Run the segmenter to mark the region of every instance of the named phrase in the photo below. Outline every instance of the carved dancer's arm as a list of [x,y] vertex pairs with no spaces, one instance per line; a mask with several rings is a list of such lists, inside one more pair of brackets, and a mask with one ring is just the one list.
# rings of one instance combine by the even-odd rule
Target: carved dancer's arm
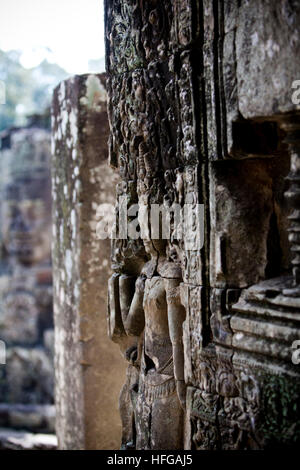
[[134,296],[135,288],[135,283],[136,277],[125,274],[121,274],[119,278],[119,297],[120,307],[123,326],[125,324],[127,319],[132,301]]
[[109,278],[108,283],[108,332],[110,339],[117,343],[120,343],[125,335],[121,314],[120,308],[119,295],[119,273],[115,273]]
[[171,338],[173,352],[174,372],[178,397],[183,408],[185,408],[186,392],[186,386],[184,380],[184,362],[183,339],[183,333],[182,324],[185,319],[185,309],[182,305],[180,299],[180,279],[165,279],[167,303],[168,305],[168,317],[170,340]]
[[[134,336],[139,336],[142,332],[144,328],[145,324],[143,302],[145,283],[145,276],[142,275],[137,278],[135,285],[135,289],[133,297],[129,309],[124,307],[122,310],[122,314],[123,324],[127,335]],[[120,280],[122,284],[122,279],[120,279]]]

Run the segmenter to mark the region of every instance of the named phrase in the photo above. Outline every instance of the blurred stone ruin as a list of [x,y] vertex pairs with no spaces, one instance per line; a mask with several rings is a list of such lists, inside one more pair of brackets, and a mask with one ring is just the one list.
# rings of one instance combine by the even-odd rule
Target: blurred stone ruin
[[51,177],[50,173],[51,157],[49,128],[45,127],[45,116],[34,116],[26,127],[8,129],[1,134],[0,166],[0,209],[1,231],[0,290],[0,336],[6,347],[6,364],[1,366],[0,387],[0,427],[30,432],[55,433],[54,380],[53,358],[54,348],[54,337],[52,295],[51,236]]

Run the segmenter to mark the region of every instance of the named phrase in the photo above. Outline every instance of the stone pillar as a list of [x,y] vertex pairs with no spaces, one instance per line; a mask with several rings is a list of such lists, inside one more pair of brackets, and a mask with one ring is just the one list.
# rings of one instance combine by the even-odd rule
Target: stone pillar
[[107,162],[108,121],[106,107],[105,75],[86,75],[74,77],[63,82],[55,89],[52,110],[52,139],[53,247],[55,339],[55,358],[57,430],[60,449],[119,449],[121,432],[117,406],[119,391],[125,375],[125,370],[118,348],[112,347],[107,337],[106,318],[106,285],[110,272],[110,241],[96,239],[97,209],[101,203],[108,205],[114,200],[116,178]]

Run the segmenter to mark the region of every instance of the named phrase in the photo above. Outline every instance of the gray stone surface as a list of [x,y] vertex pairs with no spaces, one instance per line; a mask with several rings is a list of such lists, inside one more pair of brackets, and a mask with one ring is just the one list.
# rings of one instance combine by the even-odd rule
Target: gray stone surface
[[[233,161],[213,163],[209,165],[210,189],[210,218],[211,230],[210,241],[211,245],[210,256],[210,286],[239,288],[246,287],[272,275],[276,276],[283,270],[289,268],[290,258],[287,229],[289,211],[283,199],[284,176],[288,175],[289,167],[289,159],[284,154],[276,160],[268,159]],[[273,245],[268,244],[269,237],[274,237]]]
[[256,0],[249,2],[243,1],[238,11],[238,18],[236,34],[236,55],[239,109],[245,119],[261,117],[270,117],[281,113],[297,111],[300,107],[292,102],[292,82],[300,78],[300,65],[298,60],[300,51],[299,23],[300,19],[300,4],[296,1],[292,2],[281,0],[275,2],[271,0]]

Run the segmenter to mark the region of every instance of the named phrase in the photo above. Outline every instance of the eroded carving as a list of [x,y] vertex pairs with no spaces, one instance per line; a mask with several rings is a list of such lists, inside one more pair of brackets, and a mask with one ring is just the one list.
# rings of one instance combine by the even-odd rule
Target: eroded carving
[[[254,77],[242,52],[246,46],[252,62],[259,49],[268,63],[270,55],[286,48],[271,42],[260,42],[260,36],[249,32],[253,24],[264,37],[264,25],[253,13],[258,9],[278,21],[282,16],[294,24],[298,11],[294,12],[295,17],[286,16],[285,8],[273,5],[263,6],[263,2],[220,2],[204,1],[144,2],[117,0],[108,3],[106,28],[110,103],[110,162],[121,171],[122,193],[127,199],[148,206],[164,202],[165,207],[204,204],[204,247],[191,250],[188,238],[176,239],[174,217],[171,221],[170,236],[164,245],[150,237],[136,251],[132,250],[133,242],[124,240],[114,241],[113,256],[119,281],[119,297],[126,299],[119,309],[116,333],[139,377],[129,406],[132,411],[136,448],[176,448],[182,440],[183,392],[187,386],[185,447],[200,449],[231,449],[262,448],[270,442],[264,432],[262,396],[266,373],[300,377],[291,361],[289,345],[299,333],[299,238],[299,181],[298,122],[295,108],[286,103],[277,107],[278,97],[270,96],[263,85],[266,103],[256,103],[257,115],[247,94],[255,93],[256,79],[262,84],[268,81],[260,64]],[[284,203],[285,182],[291,160],[290,185],[287,195],[293,208],[292,216]],[[266,31],[283,45],[288,28],[284,19],[283,42],[269,22]],[[191,239],[199,237],[199,229],[191,216],[187,223]],[[293,266],[293,286],[289,268],[290,254],[287,241],[288,215]],[[157,418],[169,408],[173,423]],[[176,330],[171,329],[179,311],[182,316]],[[251,75],[252,89],[245,87],[247,73]],[[173,340],[178,334],[183,345],[174,347]],[[151,232],[148,222],[141,221],[140,226]],[[284,143],[283,131],[288,134],[288,149]],[[134,342],[128,349],[128,337]]]

